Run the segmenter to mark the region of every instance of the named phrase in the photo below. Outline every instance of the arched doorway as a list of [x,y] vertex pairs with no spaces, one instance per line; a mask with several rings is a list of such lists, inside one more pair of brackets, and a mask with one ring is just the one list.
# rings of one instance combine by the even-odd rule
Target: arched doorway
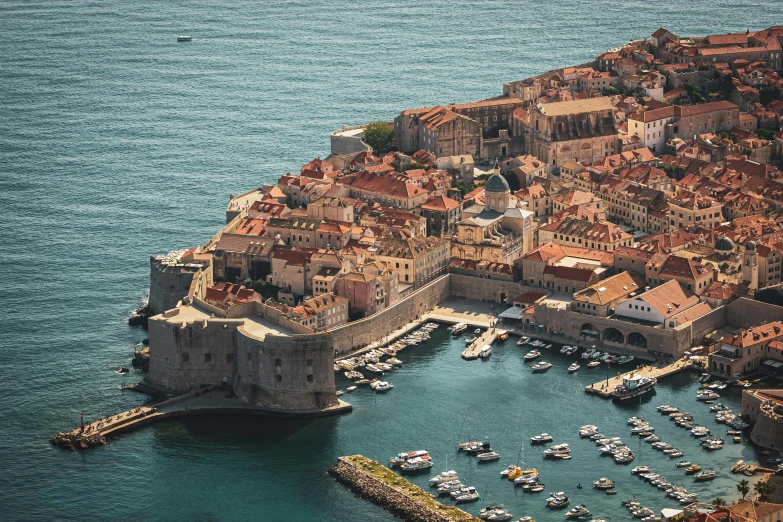
[[593,324],[589,323],[583,323],[580,330],[580,335],[587,338],[598,339],[600,338],[600,332]]
[[506,156],[507,154],[507,150],[506,146],[503,146],[501,150],[501,154],[502,156]]
[[627,338],[627,344],[634,347],[646,349],[647,347],[647,339],[641,334],[637,332],[631,332]]
[[624,344],[624,336],[619,330],[610,327],[604,330],[603,335],[603,339],[606,341],[615,343],[620,344]]

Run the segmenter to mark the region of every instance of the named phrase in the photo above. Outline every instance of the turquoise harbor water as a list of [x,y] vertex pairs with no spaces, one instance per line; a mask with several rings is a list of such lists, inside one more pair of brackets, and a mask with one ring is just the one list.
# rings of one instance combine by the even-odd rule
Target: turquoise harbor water
[[[604,497],[588,489],[574,496],[598,513],[620,516],[619,499],[635,494],[654,508],[666,506],[663,497],[599,456],[591,443],[577,441],[575,427],[592,421],[630,441],[624,419],[637,412],[582,395],[588,372],[569,377],[560,366],[542,377],[528,374],[515,347],[500,350],[486,363],[464,363],[447,340],[404,354],[405,368],[391,377],[396,389],[382,398],[363,392],[348,396],[356,410],[347,416],[302,424],[222,419],[161,425],[132,434],[88,453],[65,453],[48,446],[52,433],[76,425],[81,410],[90,418],[137,405],[143,397],[119,390],[119,385],[139,376],[119,377],[112,370],[128,364],[133,345],[147,335],[122,322],[148,286],[148,255],[202,243],[221,226],[228,195],[262,185],[328,151],[328,132],[342,125],[392,117],[401,109],[425,104],[469,101],[499,95],[502,84],[555,67],[585,62],[606,49],[649,34],[662,25],[680,34],[703,34],[765,27],[783,21],[783,4],[776,1],[609,2],[449,1],[429,2],[203,2],[3,1],[0,5],[0,241],[3,247],[0,290],[0,458],[0,518],[7,520],[378,520],[389,515],[336,486],[324,473],[338,455],[359,452],[380,460],[402,450],[424,447],[432,450],[440,470],[449,454],[449,466],[463,472],[466,460],[452,449],[468,404],[474,409],[474,422],[503,455],[502,463],[469,467],[470,480],[517,514],[543,515],[543,499],[515,494],[497,475],[502,464],[515,461],[521,438],[546,430],[574,445],[574,460],[545,465],[546,491],[567,490],[606,474],[620,482],[618,498]],[[701,453],[687,436],[649,411],[658,403],[672,402],[713,423],[703,408],[692,404],[693,384],[683,375],[661,384],[658,397],[640,408],[691,457]],[[694,490],[710,495],[733,494],[733,478],[724,477]],[[749,451],[732,445],[713,457],[723,466]],[[648,448],[642,448],[640,462],[669,465]],[[536,451],[526,447],[525,463],[537,465]],[[175,44],[177,34],[192,34],[192,44]]]

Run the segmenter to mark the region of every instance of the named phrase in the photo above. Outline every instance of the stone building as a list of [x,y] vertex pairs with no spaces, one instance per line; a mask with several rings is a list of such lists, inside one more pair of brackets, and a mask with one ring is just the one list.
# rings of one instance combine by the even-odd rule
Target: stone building
[[209,269],[210,261],[202,255],[194,256],[194,249],[173,251],[164,256],[150,256],[150,288],[148,305],[151,313],[156,314],[175,307],[180,300],[187,295],[195,278],[200,277],[206,278],[205,285],[209,287],[212,283],[213,270]]
[[683,190],[679,190],[676,196],[668,197],[670,229],[677,229],[691,225],[700,225],[706,228],[714,228],[721,224],[724,220],[722,212],[724,206],[717,199],[697,193]]
[[746,416],[753,425],[750,437],[754,444],[769,450],[778,451],[783,447],[783,392],[779,389],[755,389],[753,390],[743,390],[742,395],[742,417]]
[[444,196],[433,196],[423,203],[415,212],[427,219],[427,235],[440,236],[450,235],[456,231],[456,225],[462,218],[462,203]]
[[612,105],[609,97],[593,98],[533,105],[529,107],[526,125],[527,151],[552,167],[557,168],[569,160],[588,164],[618,152],[618,140]]
[[766,360],[777,361],[783,361],[783,323],[779,321],[758,325],[745,329],[740,329],[739,333],[728,336],[721,339],[717,350],[708,355],[708,370],[711,374],[727,378],[732,378],[736,376],[761,370]]
[[489,178],[484,189],[485,204],[480,212],[458,223],[456,234],[452,239],[451,248],[451,257],[480,261],[491,261],[496,263],[513,264],[514,260],[523,255],[533,247],[533,213],[510,206],[510,191],[507,181],[497,173]]
[[412,238],[383,238],[372,248],[368,249],[368,257],[384,262],[398,273],[399,283],[408,286],[413,285],[416,289],[445,273],[449,260],[449,240],[437,237],[430,237],[419,236]]
[[576,293],[569,306],[570,310],[582,314],[604,317],[611,315],[614,311],[616,305],[633,294],[640,292],[644,289],[644,278],[629,272],[622,272],[601,281]]
[[608,222],[595,223],[590,221],[568,217],[560,221],[556,221],[538,228],[538,240],[540,244],[552,242],[558,244],[569,246],[576,246],[613,252],[619,246],[632,246],[634,237],[623,231],[612,223]]
[[655,254],[647,263],[645,267],[647,285],[656,286],[671,280],[676,280],[696,295],[700,295],[707,291],[712,284],[717,278],[716,270],[710,267],[694,261],[690,259],[668,254]]
[[336,294],[341,297],[347,299],[351,316],[367,317],[384,308],[385,298],[385,288],[383,282],[372,274],[364,272],[351,272],[340,277],[336,285]]

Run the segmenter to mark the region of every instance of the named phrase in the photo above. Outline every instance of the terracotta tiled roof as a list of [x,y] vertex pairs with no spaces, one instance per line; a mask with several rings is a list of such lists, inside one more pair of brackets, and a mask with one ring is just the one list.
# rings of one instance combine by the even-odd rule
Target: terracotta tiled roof
[[574,296],[574,300],[580,302],[584,302],[597,305],[607,305],[617,300],[627,296],[634,292],[638,292],[644,288],[644,278],[633,273],[629,272],[623,272],[598,282],[593,285],[578,292]]

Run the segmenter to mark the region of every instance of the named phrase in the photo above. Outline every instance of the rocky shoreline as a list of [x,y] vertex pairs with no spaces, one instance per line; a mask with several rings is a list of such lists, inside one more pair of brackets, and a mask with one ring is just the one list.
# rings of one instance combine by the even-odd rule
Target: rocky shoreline
[[339,457],[337,464],[329,470],[329,474],[359,497],[370,501],[405,521],[426,522],[449,522],[473,520],[480,520],[457,508],[440,504],[433,495],[406,480],[377,462],[358,455],[345,457]]

